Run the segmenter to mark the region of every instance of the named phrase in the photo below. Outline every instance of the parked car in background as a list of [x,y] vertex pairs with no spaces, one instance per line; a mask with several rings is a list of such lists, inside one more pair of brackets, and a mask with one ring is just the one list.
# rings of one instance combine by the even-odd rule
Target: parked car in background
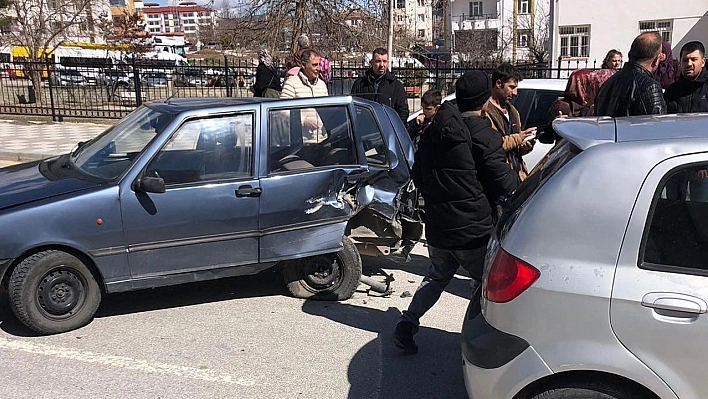
[[410,177],[414,149],[401,120],[393,109],[349,96],[284,100],[220,98],[182,98],[144,104],[108,130],[68,154],[45,160],[0,169],[0,279],[6,286],[11,309],[23,324],[41,334],[61,333],[90,323],[104,294],[241,275],[250,275],[277,266],[291,294],[302,298],[336,300],[348,299],[358,286],[362,271],[360,252],[386,254],[398,250],[407,255],[423,232],[415,201],[417,194]]
[[149,87],[168,87],[168,75],[164,72],[147,72],[143,74],[141,81],[142,85]]
[[[567,79],[525,79],[519,82],[518,95],[512,100],[512,104],[516,107],[519,112],[523,124],[522,130],[531,127],[538,127],[540,128],[546,124],[547,114],[549,109],[554,102],[563,96],[567,83]],[[550,149],[553,145],[536,142],[532,152],[523,157],[530,171],[538,162]],[[443,98],[443,102],[448,101],[456,103],[455,92]],[[408,121],[415,119],[423,110],[419,110],[409,116]]]
[[701,364],[708,358],[708,350],[701,343],[708,333],[708,135],[705,129],[708,115],[689,114],[622,118],[583,118],[554,121],[553,127],[563,139],[539,163],[536,170],[517,190],[510,207],[500,220],[490,242],[484,274],[481,301],[472,301],[462,327],[464,376],[470,398],[501,399],[551,399],[580,398],[625,399],[704,399],[708,386]]
[[101,85],[112,86],[127,87],[134,86],[134,82],[131,74],[121,70],[113,69],[109,69],[101,72],[98,78]]
[[78,70],[72,69],[58,69],[54,71],[50,74],[51,83],[55,86],[84,86],[88,83],[86,79]]
[[198,68],[186,68],[178,71],[173,75],[173,81],[175,86],[186,87],[199,87],[208,86],[210,80],[206,73],[202,69]]

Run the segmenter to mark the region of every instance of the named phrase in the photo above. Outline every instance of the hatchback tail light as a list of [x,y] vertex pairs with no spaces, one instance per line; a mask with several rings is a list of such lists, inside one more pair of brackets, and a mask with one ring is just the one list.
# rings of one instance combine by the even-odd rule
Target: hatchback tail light
[[540,271],[528,264],[506,252],[499,246],[491,268],[489,270],[484,283],[484,297],[493,302],[502,303],[511,301],[531,286],[540,277]]

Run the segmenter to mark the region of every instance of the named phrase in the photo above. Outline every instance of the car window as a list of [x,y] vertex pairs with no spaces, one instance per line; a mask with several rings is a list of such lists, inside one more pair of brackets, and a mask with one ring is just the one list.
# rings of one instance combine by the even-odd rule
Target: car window
[[345,106],[334,107],[324,107],[281,110],[274,110],[269,112],[268,126],[269,142],[269,172],[280,172],[338,165],[356,165],[356,158],[349,114]]
[[518,89],[518,96],[514,97],[511,102],[518,110],[523,124],[522,130],[532,127],[540,127],[546,124],[548,110],[555,101],[562,97],[563,92],[545,90],[525,89]]
[[388,148],[385,142],[381,131],[372,111],[368,108],[360,106],[356,106],[357,122],[357,130],[360,132],[368,166],[375,166],[388,167],[389,164],[387,152]]
[[654,203],[647,224],[647,232],[644,242],[642,266],[650,269],[659,266],[667,266],[708,271],[708,165],[703,164],[671,172],[655,195]]
[[185,123],[176,131],[149,165],[146,170],[146,175],[163,178],[166,184],[178,184],[248,177],[252,176],[253,132],[253,114],[242,114],[225,117],[192,120]]

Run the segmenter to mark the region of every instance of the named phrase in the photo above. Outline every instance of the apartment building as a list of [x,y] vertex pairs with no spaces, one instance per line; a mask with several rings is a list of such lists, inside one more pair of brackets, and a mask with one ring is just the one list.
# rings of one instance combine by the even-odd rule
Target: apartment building
[[548,34],[550,27],[550,0],[486,0],[464,1],[457,0],[451,2],[449,17],[453,40],[453,50],[464,56],[480,60],[499,59],[523,63],[540,62],[534,58],[534,52],[529,49],[547,48]]
[[708,45],[708,1],[688,1],[672,2],[652,0],[593,0],[591,4],[574,0],[552,0],[551,6],[552,18],[551,60],[554,67],[573,67],[586,65],[600,67],[607,52],[611,49],[617,49],[623,53],[625,62],[632,41],[641,32],[657,32],[662,36],[663,40],[671,44],[676,59],[681,46],[690,40],[700,40]]
[[406,29],[419,45],[428,46],[432,45],[433,33],[433,9],[431,0],[394,0],[394,22],[404,29]]
[[198,5],[193,2],[182,2],[177,5],[161,6],[156,3],[145,3],[142,10],[146,23],[145,29],[150,33],[156,35],[179,35],[183,34],[186,41],[195,44],[200,40],[200,31],[215,28],[217,24],[216,13],[214,10]]

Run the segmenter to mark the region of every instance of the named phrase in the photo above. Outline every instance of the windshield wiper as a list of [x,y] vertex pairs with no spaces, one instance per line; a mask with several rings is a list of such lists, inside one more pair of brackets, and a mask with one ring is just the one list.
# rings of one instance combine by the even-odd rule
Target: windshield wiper
[[88,142],[89,141],[79,141],[77,145],[77,147],[70,155],[70,157],[75,159],[85,147]]

